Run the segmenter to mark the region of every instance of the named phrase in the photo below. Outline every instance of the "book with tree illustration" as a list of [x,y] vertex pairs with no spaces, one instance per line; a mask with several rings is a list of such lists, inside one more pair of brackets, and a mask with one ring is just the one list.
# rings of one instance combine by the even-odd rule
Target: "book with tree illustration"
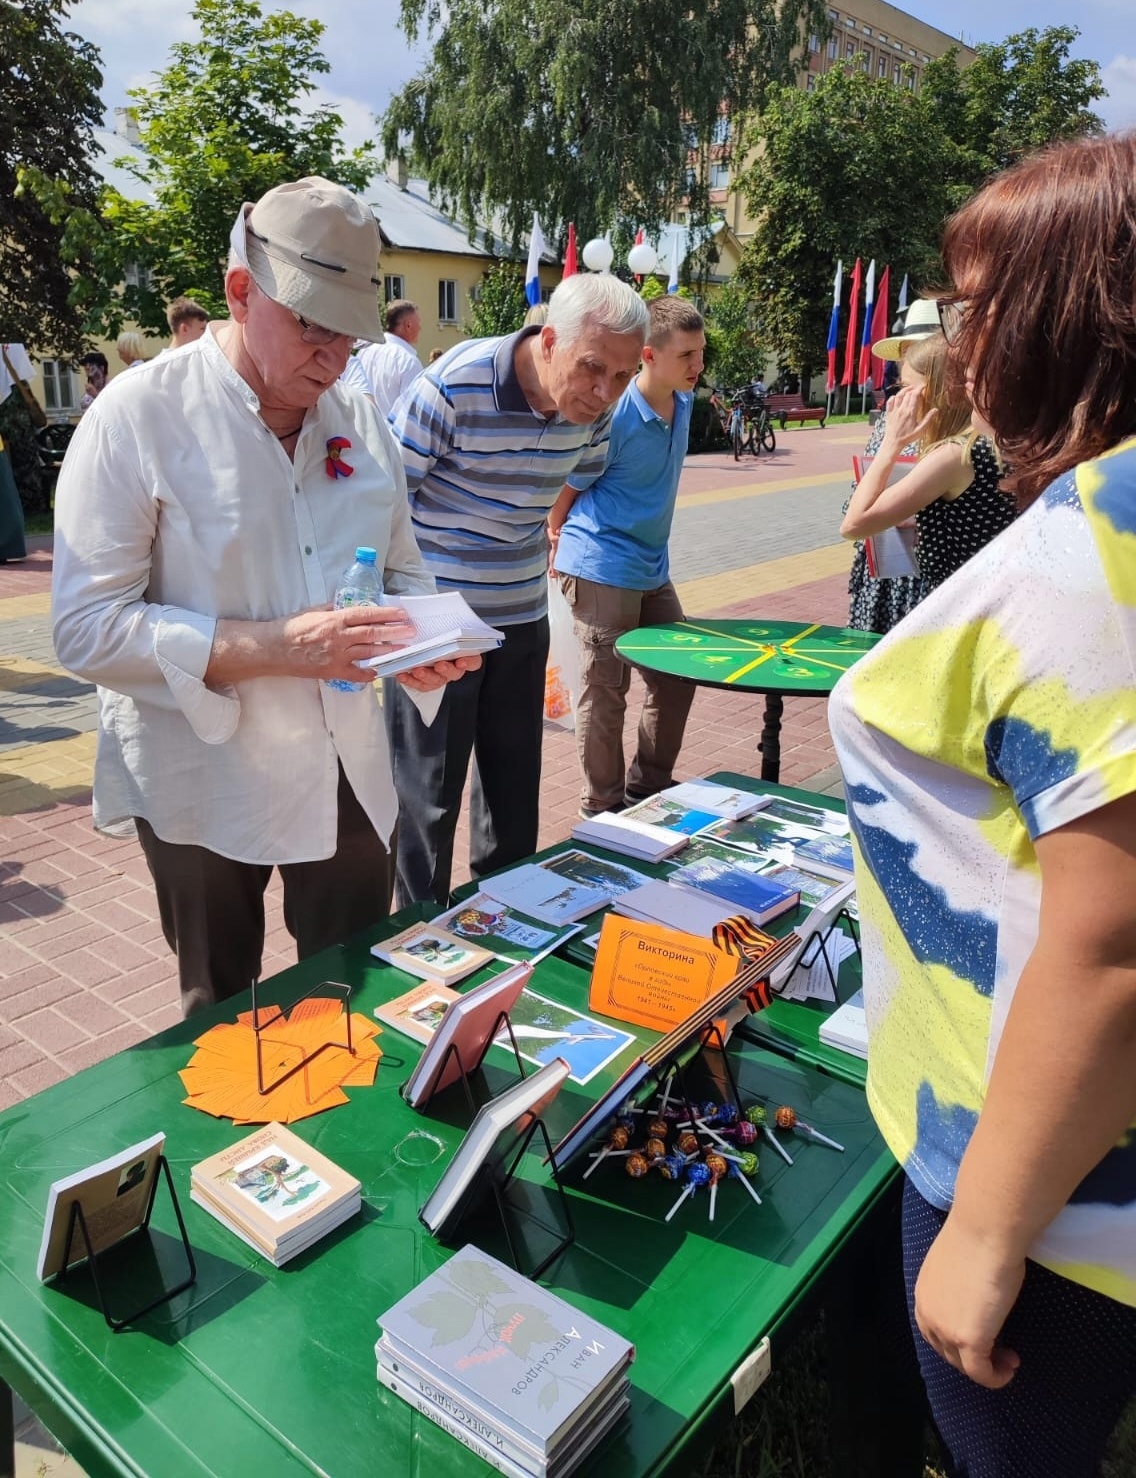
[[279,1265],[358,1211],[360,1204],[360,1182],[280,1124],[272,1123],[194,1166],[191,1171],[191,1198],[251,1245]]

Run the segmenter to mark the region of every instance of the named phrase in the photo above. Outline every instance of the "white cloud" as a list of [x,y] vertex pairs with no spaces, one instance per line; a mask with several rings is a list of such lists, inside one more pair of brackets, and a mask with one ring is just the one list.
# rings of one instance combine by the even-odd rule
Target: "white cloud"
[[1116,55],[1102,69],[1102,80],[1108,91],[1108,96],[1095,106],[1110,130],[1136,126],[1136,56]]
[[305,100],[305,109],[326,106],[331,107],[343,120],[342,136],[348,150],[369,142],[376,145],[379,131],[372,105],[354,98],[338,95],[322,87],[317,87]]

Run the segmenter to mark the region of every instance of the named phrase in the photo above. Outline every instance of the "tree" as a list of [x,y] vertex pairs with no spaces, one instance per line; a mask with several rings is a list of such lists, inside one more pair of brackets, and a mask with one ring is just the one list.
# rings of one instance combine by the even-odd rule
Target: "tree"
[[527,305],[523,273],[514,263],[503,261],[497,263],[483,274],[465,329],[467,335],[477,338],[499,336],[517,331],[523,323]]
[[856,256],[909,273],[915,283],[934,282],[938,272],[938,240],[949,205],[948,184],[956,168],[956,150],[939,125],[929,97],[849,68],[837,67],[817,79],[814,92],[784,87],[772,95],[755,128],[762,145],[743,183],[758,228],[744,248],[735,281],[752,300],[763,339],[775,345],[779,358],[807,374],[824,361],[834,267],[840,257],[849,265]]
[[0,223],[0,341],[21,341],[35,352],[54,350],[66,355],[82,352],[82,319],[69,300],[71,281],[61,254],[62,225],[22,181],[25,173],[54,182],[90,211],[96,204],[99,180],[88,162],[94,146],[92,131],[102,120],[100,56],[94,47],[63,27],[72,0],[0,0]]
[[724,121],[746,118],[760,105],[768,84],[793,77],[803,25],[822,32],[827,25],[822,0],[706,0],[692,7],[665,0],[543,0],[538,6],[524,0],[402,0],[401,27],[414,42],[422,31],[433,40],[432,55],[423,70],[394,97],[382,120],[382,140],[389,158],[409,147],[417,169],[468,227],[500,211],[505,238],[515,246],[537,210],[551,241],[573,221],[582,240],[612,226],[622,211],[652,230],[689,194],[692,220],[702,220],[709,208],[703,183],[686,179],[692,150],[707,158],[712,147],[728,153]]
[[1096,61],[1069,58],[1069,49],[1079,34],[1075,27],[1061,26],[1010,35],[1003,43],[978,45],[976,60],[960,68],[956,49],[925,67],[921,92],[933,103],[941,125],[960,150],[953,192],[959,204],[991,174],[1047,143],[1102,131],[1102,120],[1090,110],[1092,102],[1106,95]]
[[[264,15],[257,0],[195,0],[193,15],[200,27],[200,39],[171,46],[170,63],[152,86],[132,91],[145,162],[128,165],[154,203],[128,199],[112,187],[103,191],[100,223],[84,215],[69,221],[67,241],[99,256],[99,272],[76,282],[73,296],[92,326],[113,334],[127,316],[146,328],[164,331],[164,303],[181,293],[192,295],[212,312],[224,313],[223,276],[231,230],[241,204],[284,181],[318,173],[359,191],[377,164],[366,148],[347,153],[341,141],[342,119],[326,104],[304,112],[305,100],[329,66],[318,46],[324,24],[283,11]],[[129,263],[145,269],[137,284],[121,287]]]
[[759,343],[754,309],[747,286],[735,276],[710,301],[706,314],[706,374],[713,382],[728,390],[750,382],[763,367],[767,356]]

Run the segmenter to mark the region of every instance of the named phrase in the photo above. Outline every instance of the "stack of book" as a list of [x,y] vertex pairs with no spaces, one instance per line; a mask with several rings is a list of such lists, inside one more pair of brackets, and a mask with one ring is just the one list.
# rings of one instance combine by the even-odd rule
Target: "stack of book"
[[379,677],[392,676],[418,665],[428,665],[458,656],[482,653],[496,649],[504,639],[504,633],[484,622],[468,605],[459,592],[427,595],[383,595],[382,605],[402,608],[415,628],[415,638],[391,652],[366,659],[356,665],[372,668]]
[[619,813],[606,812],[580,822],[572,831],[573,837],[650,861],[658,861],[675,854],[687,845],[690,837],[720,823],[739,820],[766,806],[772,797],[762,794],[752,794],[701,779],[672,786]]
[[463,1248],[380,1318],[381,1335],[375,1347],[378,1381],[503,1473],[519,1478],[567,1478],[625,1414],[629,1405],[628,1368],[635,1355],[632,1344],[509,1267],[471,1245]]
[[361,1208],[361,1183],[278,1123],[272,1123],[194,1166],[191,1171],[191,1199],[271,1262],[279,1267],[355,1214]]

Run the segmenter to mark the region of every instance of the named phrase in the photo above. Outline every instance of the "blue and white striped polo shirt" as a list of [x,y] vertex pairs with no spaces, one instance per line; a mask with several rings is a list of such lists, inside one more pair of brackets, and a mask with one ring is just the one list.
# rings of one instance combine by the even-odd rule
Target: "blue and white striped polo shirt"
[[587,425],[575,425],[555,415],[547,419],[532,410],[516,376],[514,357],[518,341],[540,330],[534,325],[511,336],[477,340],[455,347],[418,377],[394,407],[389,420],[401,445],[416,541],[439,590],[459,589],[480,616],[498,626],[534,621],[546,613],[548,555],[546,515],[570,474],[594,478],[605,466],[612,412]]

